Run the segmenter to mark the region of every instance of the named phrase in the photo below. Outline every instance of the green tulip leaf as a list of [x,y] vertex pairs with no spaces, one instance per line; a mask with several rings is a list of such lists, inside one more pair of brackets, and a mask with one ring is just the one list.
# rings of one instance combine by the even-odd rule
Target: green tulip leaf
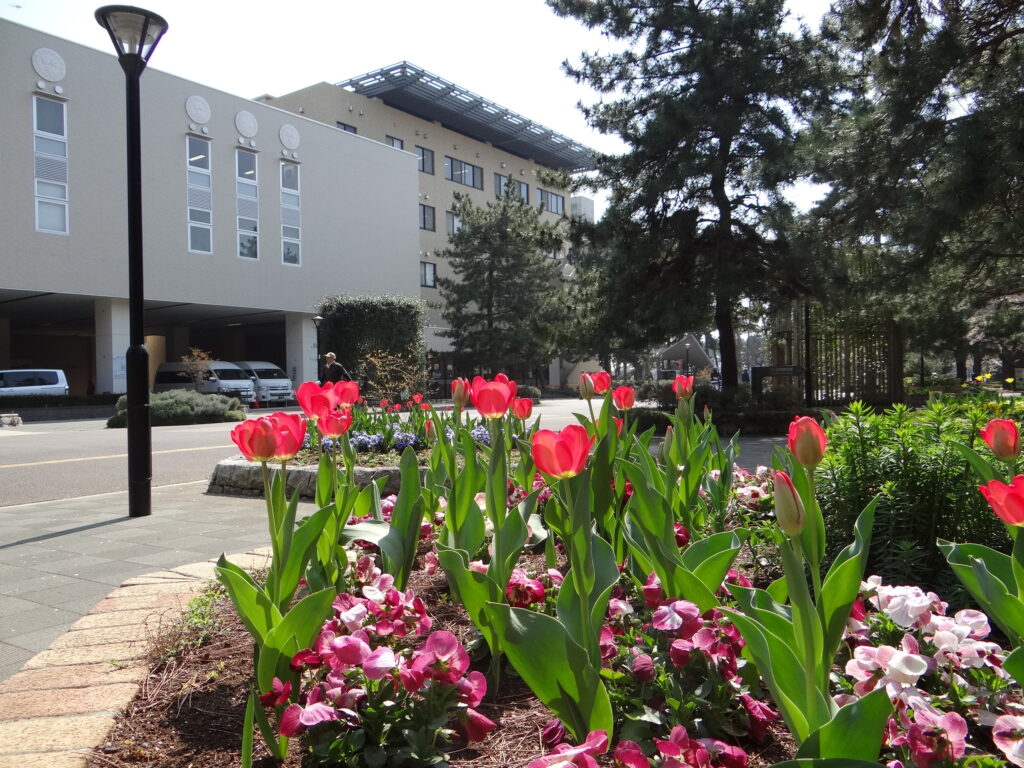
[[423,517],[422,489],[417,456],[412,447],[407,447],[401,456],[400,465],[400,490],[392,512],[391,529],[378,543],[381,551],[384,570],[394,576],[396,589],[404,590],[414,563]]
[[262,646],[271,631],[281,620],[280,612],[264,591],[254,583],[251,577],[240,568],[229,561],[222,555],[218,561],[217,568],[218,578],[225,587],[241,620],[256,641],[258,646]]
[[1003,665],[1004,670],[1019,684],[1024,683],[1024,646],[1015,648],[1004,660]]
[[850,615],[850,610],[858,595],[867,559],[878,495],[863,510],[854,527],[854,541],[841,551],[828,571],[818,598],[820,606],[824,632],[823,655],[821,662],[826,669],[830,667],[840,644]]
[[282,611],[288,606],[297,587],[300,579],[315,550],[324,528],[333,517],[334,510],[333,506],[326,506],[301,521],[292,537],[287,550],[283,554],[285,559],[278,571],[278,606]]
[[263,692],[270,691],[274,676],[284,680],[295,674],[291,672],[289,665],[295,653],[312,645],[313,640],[319,632],[324,622],[331,615],[331,606],[337,593],[333,586],[306,596],[292,607],[267,635],[260,651],[256,674],[258,689]]
[[867,761],[877,760],[887,720],[894,709],[885,688],[878,688],[852,703],[840,708],[830,721],[812,733],[800,746],[796,757],[808,757]]

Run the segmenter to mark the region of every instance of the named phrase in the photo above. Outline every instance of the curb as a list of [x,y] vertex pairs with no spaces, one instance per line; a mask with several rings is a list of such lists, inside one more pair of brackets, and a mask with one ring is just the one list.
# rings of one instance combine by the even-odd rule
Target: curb
[[[88,768],[93,749],[103,743],[117,716],[137,694],[150,671],[145,659],[159,627],[177,620],[190,599],[215,577],[215,559],[129,578],[71,626],[70,630],[24,664],[21,670],[0,683],[0,768]],[[230,561],[249,571],[269,564],[270,547],[263,547],[227,557]]]
[[[234,458],[221,461],[215,466],[205,493],[220,495],[236,495],[250,497],[259,497],[263,495],[263,479],[261,466],[244,458]],[[289,496],[297,490],[302,499],[311,500],[315,497],[318,465],[307,466],[289,466],[286,478],[286,492]],[[356,466],[354,476],[355,483],[360,486],[364,486],[381,477],[386,478],[381,494],[397,493],[400,487],[400,467],[362,467]]]

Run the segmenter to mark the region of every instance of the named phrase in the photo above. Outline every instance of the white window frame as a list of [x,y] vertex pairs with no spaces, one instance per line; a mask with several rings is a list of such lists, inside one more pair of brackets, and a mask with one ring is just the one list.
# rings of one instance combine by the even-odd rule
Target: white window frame
[[[67,164],[68,160],[67,117],[67,102],[39,95],[33,95],[33,154],[51,158],[55,158]],[[61,182],[34,177],[33,191],[34,199],[35,228],[37,232],[66,236],[70,235],[69,192],[69,183]],[[41,101],[59,105],[61,109],[62,123],[62,134],[56,134],[40,129],[38,122],[38,104]],[[62,210],[64,229],[51,229],[41,225],[40,209],[45,206],[50,206]],[[55,154],[37,148],[37,137],[62,144],[64,149],[63,154]],[[60,197],[40,192],[39,183],[52,185],[61,189],[63,193]]]
[[425,231],[436,231],[436,208],[432,206],[421,203],[419,205],[419,229]]
[[[186,135],[186,189],[190,187],[206,191],[212,196],[212,142],[208,139],[196,136]],[[213,249],[212,222],[212,210],[191,206],[186,198],[186,227],[187,249],[190,253],[212,255]],[[201,142],[205,145],[207,162],[207,169],[193,164],[192,141]],[[208,250],[203,250],[195,247],[193,241],[193,229],[202,229],[207,231],[210,245]],[[204,211],[208,214],[209,222],[196,221],[193,217],[193,211]],[[205,184],[193,184],[193,173],[198,177],[205,177]]]
[[[548,191],[537,186],[537,207],[542,207],[547,212],[558,215],[564,214],[564,196]],[[558,201],[556,206],[551,205],[551,201]]]
[[[425,173],[431,175],[435,175],[435,156],[433,150],[427,148],[419,145],[414,145],[417,151],[418,161],[418,168],[421,173]],[[427,167],[427,159],[429,156],[429,170]]]
[[386,135],[385,142],[390,146],[404,151],[404,140],[394,136]]

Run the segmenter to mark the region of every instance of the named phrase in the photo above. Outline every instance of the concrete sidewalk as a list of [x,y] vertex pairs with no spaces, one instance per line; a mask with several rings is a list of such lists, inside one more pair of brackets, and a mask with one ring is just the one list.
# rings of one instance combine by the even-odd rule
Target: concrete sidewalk
[[[25,662],[66,632],[68,627],[128,578],[158,570],[269,545],[264,501],[259,499],[204,494],[208,482],[203,481],[153,488],[151,516],[135,519],[127,517],[127,491],[0,508],[0,681],[17,672]],[[741,439],[740,466],[752,469],[758,464],[769,464],[773,447],[786,444],[783,437],[753,437]],[[299,516],[312,513],[313,504],[301,502]]]
[[169,568],[270,544],[263,499],[205,495],[206,481],[153,488],[152,495],[153,514],[143,518],[127,517],[127,492],[121,492],[0,508],[0,681],[17,672],[28,659],[45,649],[73,623],[128,578],[164,568]]

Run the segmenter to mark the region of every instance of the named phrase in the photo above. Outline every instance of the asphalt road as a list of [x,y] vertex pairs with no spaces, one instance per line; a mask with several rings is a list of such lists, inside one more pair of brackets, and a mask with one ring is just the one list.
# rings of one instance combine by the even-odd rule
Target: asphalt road
[[[0,428],[0,506],[6,506],[127,490],[127,432],[123,429],[107,429],[102,419],[58,422],[40,422]],[[153,427],[153,486],[176,484],[208,479],[217,461],[239,455],[229,436],[233,423]],[[541,427],[557,430],[576,421],[574,412],[586,413],[586,403],[577,399],[555,400],[537,404],[533,415],[541,416]],[[742,441],[741,465],[750,466],[767,462],[773,446],[779,442],[779,438],[750,438]]]

